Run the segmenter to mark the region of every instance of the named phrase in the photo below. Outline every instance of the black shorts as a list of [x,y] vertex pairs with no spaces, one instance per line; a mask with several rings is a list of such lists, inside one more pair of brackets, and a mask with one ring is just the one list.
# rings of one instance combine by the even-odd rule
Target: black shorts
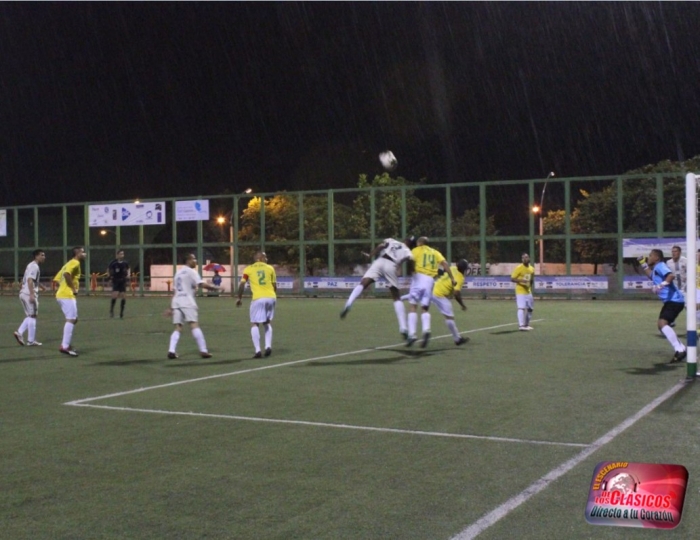
[[663,304],[663,306],[659,315],[659,319],[663,319],[669,323],[673,323],[683,310],[686,304],[679,302],[674,302],[668,301]]
[[113,280],[112,285],[112,291],[115,292],[125,293],[126,291],[127,280]]

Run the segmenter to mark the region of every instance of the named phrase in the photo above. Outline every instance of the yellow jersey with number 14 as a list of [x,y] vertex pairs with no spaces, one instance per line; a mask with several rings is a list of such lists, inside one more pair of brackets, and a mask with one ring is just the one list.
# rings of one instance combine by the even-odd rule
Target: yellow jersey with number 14
[[434,278],[438,272],[438,268],[440,263],[445,260],[444,256],[438,251],[426,245],[422,245],[413,249],[411,253],[415,262],[415,271],[418,273],[424,274]]
[[242,277],[249,282],[252,293],[252,299],[256,300],[260,298],[276,298],[276,294],[274,285],[276,284],[276,274],[274,268],[268,264],[263,262],[257,262],[245,268]]
[[515,289],[515,293],[521,295],[532,293],[532,287],[535,269],[532,265],[525,266],[524,264],[521,264],[516,267],[511,275],[511,279],[518,279],[527,280],[527,284],[516,283]]

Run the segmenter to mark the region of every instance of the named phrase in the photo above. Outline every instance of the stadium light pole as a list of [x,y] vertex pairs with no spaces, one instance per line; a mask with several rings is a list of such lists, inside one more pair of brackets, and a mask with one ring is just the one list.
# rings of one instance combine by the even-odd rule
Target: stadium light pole
[[541,194],[539,206],[533,206],[532,210],[534,214],[539,214],[539,233],[540,237],[539,244],[539,258],[540,272],[543,276],[545,274],[544,257],[543,223],[544,213],[543,204],[548,180],[556,175],[552,170],[545,179],[544,185]]
[[219,216],[216,221],[220,225],[224,225],[228,220],[229,226],[229,246],[230,256],[229,260],[231,276],[233,276],[233,222],[231,212],[225,216]]

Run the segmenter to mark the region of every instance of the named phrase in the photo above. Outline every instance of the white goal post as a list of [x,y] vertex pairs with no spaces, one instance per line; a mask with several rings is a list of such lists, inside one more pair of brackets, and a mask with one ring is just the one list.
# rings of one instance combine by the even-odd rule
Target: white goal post
[[688,173],[685,178],[686,196],[686,231],[687,253],[687,294],[686,303],[687,325],[687,378],[695,378],[697,371],[697,335],[696,300],[698,255],[697,240],[699,231],[697,227],[698,217],[698,183],[700,176],[693,173]]

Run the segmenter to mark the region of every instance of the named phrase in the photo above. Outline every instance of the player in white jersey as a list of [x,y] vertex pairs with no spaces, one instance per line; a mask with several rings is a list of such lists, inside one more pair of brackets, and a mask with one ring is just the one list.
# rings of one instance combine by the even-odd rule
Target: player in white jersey
[[174,295],[171,302],[171,308],[165,312],[167,316],[172,315],[175,328],[170,338],[168,359],[177,359],[176,348],[184,323],[189,323],[193,336],[197,343],[202,358],[209,358],[213,357],[208,351],[203,333],[198,324],[198,307],[195,300],[195,293],[199,287],[215,291],[221,291],[220,287],[204,282],[196,270],[197,260],[195,254],[187,254],[185,258],[185,267],[177,271],[174,277]]
[[25,318],[18,329],[14,333],[14,337],[20,345],[25,345],[24,336],[24,332],[27,331],[27,340],[26,345],[31,346],[41,346],[42,344],[36,340],[36,326],[39,304],[39,291],[45,289],[40,283],[40,270],[39,265],[45,261],[45,252],[40,249],[32,251],[33,259],[27,266],[24,274],[20,291],[19,298],[25,313]]
[[[402,335],[407,336],[407,329],[405,307],[400,297],[397,271],[404,262],[412,258],[411,251],[406,243],[388,237],[371,252],[370,258],[377,256],[363,277],[359,285],[354,288],[341,313],[341,320],[346,317],[353,303],[364,291],[369,286],[381,278],[385,279],[388,283],[399,325],[399,330]],[[410,238],[407,242],[413,242]]]

